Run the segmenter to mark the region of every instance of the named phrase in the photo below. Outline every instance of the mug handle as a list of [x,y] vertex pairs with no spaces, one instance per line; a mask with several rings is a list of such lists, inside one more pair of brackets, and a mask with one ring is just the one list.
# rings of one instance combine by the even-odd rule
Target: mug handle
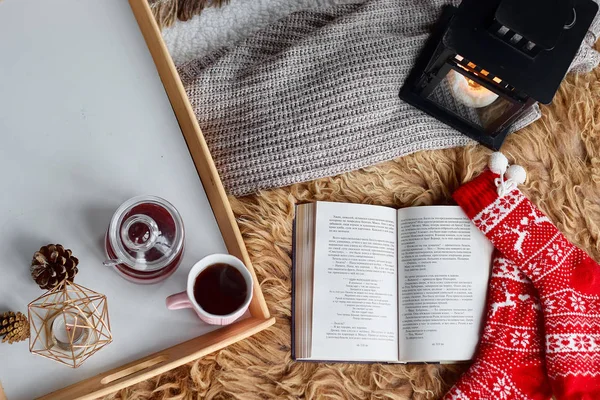
[[190,301],[186,291],[169,296],[166,300],[166,304],[168,309],[173,310],[188,308],[194,308]]

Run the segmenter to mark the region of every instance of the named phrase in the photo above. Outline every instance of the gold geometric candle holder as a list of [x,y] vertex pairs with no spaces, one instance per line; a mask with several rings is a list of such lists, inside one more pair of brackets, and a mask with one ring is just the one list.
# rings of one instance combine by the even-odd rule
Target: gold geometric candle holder
[[112,341],[106,296],[71,282],[66,282],[49,291],[29,304],[28,308],[31,334],[30,339],[30,352],[64,364],[76,369],[87,359]]

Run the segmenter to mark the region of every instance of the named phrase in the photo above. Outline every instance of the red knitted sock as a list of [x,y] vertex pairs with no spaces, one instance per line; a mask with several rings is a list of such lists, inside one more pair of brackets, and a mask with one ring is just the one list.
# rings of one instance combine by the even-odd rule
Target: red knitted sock
[[519,265],[522,272],[533,282],[541,301],[544,318],[547,369],[555,396],[560,400],[600,399],[600,267],[586,253],[569,242],[557,229],[518,189],[509,187],[503,195],[499,197],[497,185],[504,186],[496,174],[488,170],[471,182],[464,185],[454,193],[454,198],[476,225],[506,257]]
[[529,280],[518,269],[516,265],[497,252],[494,259],[488,292],[486,325],[479,346],[475,362],[442,400],[478,400],[487,399],[510,400],[548,400],[551,395],[549,384],[547,380],[543,350],[543,321],[540,307],[534,287]]

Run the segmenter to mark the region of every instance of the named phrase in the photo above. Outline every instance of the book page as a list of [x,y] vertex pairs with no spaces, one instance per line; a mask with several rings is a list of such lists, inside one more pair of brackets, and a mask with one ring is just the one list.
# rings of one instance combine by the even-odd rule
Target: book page
[[387,207],[353,204],[318,202],[316,216],[316,238],[314,268],[313,307],[312,359],[339,361],[398,361],[397,259],[396,244],[396,210]]
[[458,206],[432,206],[428,207],[413,207],[398,210],[398,261],[400,332],[400,361],[456,361],[472,359],[479,340],[481,322],[483,318],[493,247],[481,232],[475,227]]

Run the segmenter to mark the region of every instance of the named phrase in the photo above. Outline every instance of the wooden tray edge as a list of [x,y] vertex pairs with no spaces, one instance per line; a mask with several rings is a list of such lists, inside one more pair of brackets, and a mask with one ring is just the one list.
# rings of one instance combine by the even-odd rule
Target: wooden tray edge
[[270,314],[254,270],[225,191],[194,113],[178,73],[162,37],[147,0],[128,0],[155,63],[158,72],[176,116],[217,221],[226,245],[229,252],[242,260],[252,273],[255,285],[250,311],[254,317],[265,319],[269,318]]
[[122,366],[41,397],[37,400],[67,400],[71,399],[84,400],[93,400],[138,383],[202,357],[255,334],[269,327],[275,323],[275,318],[261,319],[252,317],[221,328],[217,330]]

